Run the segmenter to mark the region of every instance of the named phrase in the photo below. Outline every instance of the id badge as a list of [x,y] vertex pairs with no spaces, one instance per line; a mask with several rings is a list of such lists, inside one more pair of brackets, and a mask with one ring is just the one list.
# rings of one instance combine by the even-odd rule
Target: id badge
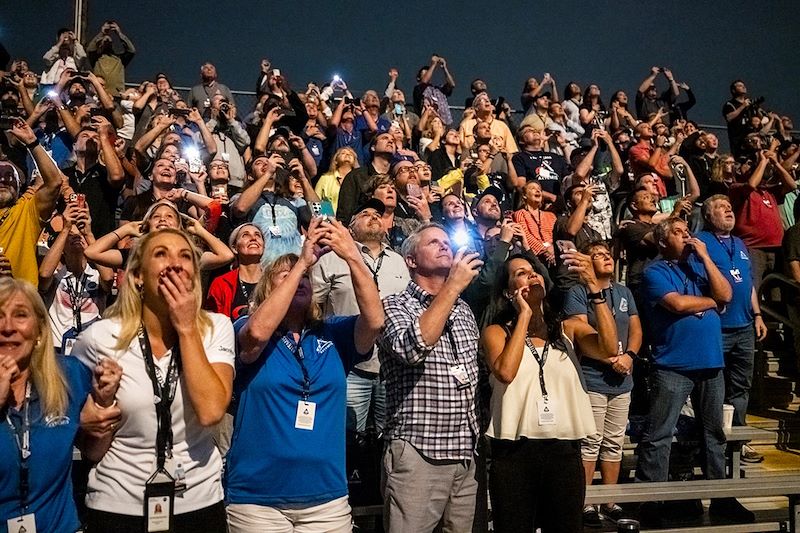
[[156,532],[173,532],[175,481],[166,472],[160,471],[150,478],[145,487],[144,502],[145,524],[147,533]]
[[552,425],[556,424],[555,408],[554,404],[547,396],[537,402],[538,418],[539,426]]
[[314,402],[298,400],[295,428],[300,429],[312,431],[314,428],[316,405]]
[[62,337],[62,355],[71,355],[74,345],[77,339],[77,335],[74,328],[70,328]]
[[276,238],[280,238],[282,234],[280,227],[276,225],[273,225],[269,227],[269,232],[271,236]]
[[451,365],[450,372],[456,382],[457,390],[462,390],[468,388],[470,384],[468,374],[463,364]]
[[740,271],[738,268],[731,268],[729,271],[735,283],[742,283],[743,281]]
[[35,515],[32,513],[12,518],[7,520],[7,528],[9,533],[36,533]]

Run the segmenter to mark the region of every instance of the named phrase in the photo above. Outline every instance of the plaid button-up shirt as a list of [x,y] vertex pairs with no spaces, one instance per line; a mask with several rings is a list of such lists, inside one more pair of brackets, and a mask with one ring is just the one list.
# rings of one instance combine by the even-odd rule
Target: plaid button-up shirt
[[[420,318],[434,297],[411,281],[405,291],[385,298],[383,302],[386,315],[385,328],[378,341],[381,372],[386,388],[386,403],[387,421],[384,433],[387,440],[402,439],[410,443],[425,457],[437,460],[471,460],[479,432],[477,416],[478,352],[479,330],[473,313],[463,300],[458,299],[452,310],[442,335],[433,346],[427,345],[421,335]],[[468,387],[460,387],[452,371],[455,365],[462,365],[469,380]]]

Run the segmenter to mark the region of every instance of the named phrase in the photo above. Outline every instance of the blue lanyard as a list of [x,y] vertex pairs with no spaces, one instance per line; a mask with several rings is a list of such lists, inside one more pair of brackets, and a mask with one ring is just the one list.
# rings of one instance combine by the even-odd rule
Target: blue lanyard
[[296,344],[285,335],[281,338],[284,344],[293,354],[301,369],[303,375],[303,379],[301,383],[302,390],[301,394],[303,401],[308,401],[311,393],[311,382],[307,368],[304,362],[305,359],[301,344],[305,336],[301,334],[298,344]]

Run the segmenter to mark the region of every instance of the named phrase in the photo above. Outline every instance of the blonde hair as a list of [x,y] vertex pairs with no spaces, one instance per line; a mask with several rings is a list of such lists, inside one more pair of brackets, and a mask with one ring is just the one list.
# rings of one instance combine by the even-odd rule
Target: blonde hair
[[[283,271],[292,269],[299,260],[298,255],[291,253],[279,256],[264,269],[262,276],[254,289],[253,300],[250,307],[251,313],[255,311],[258,306],[268,299],[274,289],[273,279],[279,273]],[[322,310],[318,303],[312,299],[306,318],[313,327],[322,320]]]
[[140,238],[131,251],[124,276],[119,288],[118,299],[104,312],[104,318],[118,319],[121,323],[121,328],[115,350],[126,350],[137,333],[141,322],[143,302],[140,292],[136,285],[135,277],[140,273],[145,258],[144,254],[149,244],[152,240],[161,236],[170,234],[179,236],[186,241],[192,252],[192,261],[194,269],[193,287],[192,289],[198,308],[196,323],[202,337],[212,326],[212,320],[206,311],[202,309],[202,291],[200,277],[200,253],[190,237],[186,232],[170,228],[165,228],[157,232],[149,233]]
[[42,405],[42,411],[45,416],[62,416],[66,413],[68,404],[68,385],[62,369],[57,360],[53,343],[48,313],[36,289],[27,281],[5,277],[0,279],[0,307],[5,306],[11,298],[17,294],[24,296],[32,308],[36,316],[38,328],[38,337],[30,355],[29,369],[33,386],[38,394]]
[[338,171],[342,163],[342,155],[345,153],[350,153],[354,160],[354,164],[357,168],[358,164],[358,158],[355,150],[349,147],[342,147],[337,150],[332,157],[330,166],[328,172],[332,173],[333,172]]

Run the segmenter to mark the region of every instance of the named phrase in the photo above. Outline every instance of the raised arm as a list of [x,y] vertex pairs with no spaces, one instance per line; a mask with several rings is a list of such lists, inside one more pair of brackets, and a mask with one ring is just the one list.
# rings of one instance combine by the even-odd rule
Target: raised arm
[[41,175],[43,183],[34,193],[40,220],[48,220],[53,212],[60,190],[63,176],[51,157],[39,143],[31,127],[23,119],[15,119],[9,133],[27,148],[32,156]]
[[637,89],[639,93],[644,94],[647,90],[654,82],[660,70],[660,68],[656,66],[652,66],[650,72],[646,78],[641,82],[639,88]]

